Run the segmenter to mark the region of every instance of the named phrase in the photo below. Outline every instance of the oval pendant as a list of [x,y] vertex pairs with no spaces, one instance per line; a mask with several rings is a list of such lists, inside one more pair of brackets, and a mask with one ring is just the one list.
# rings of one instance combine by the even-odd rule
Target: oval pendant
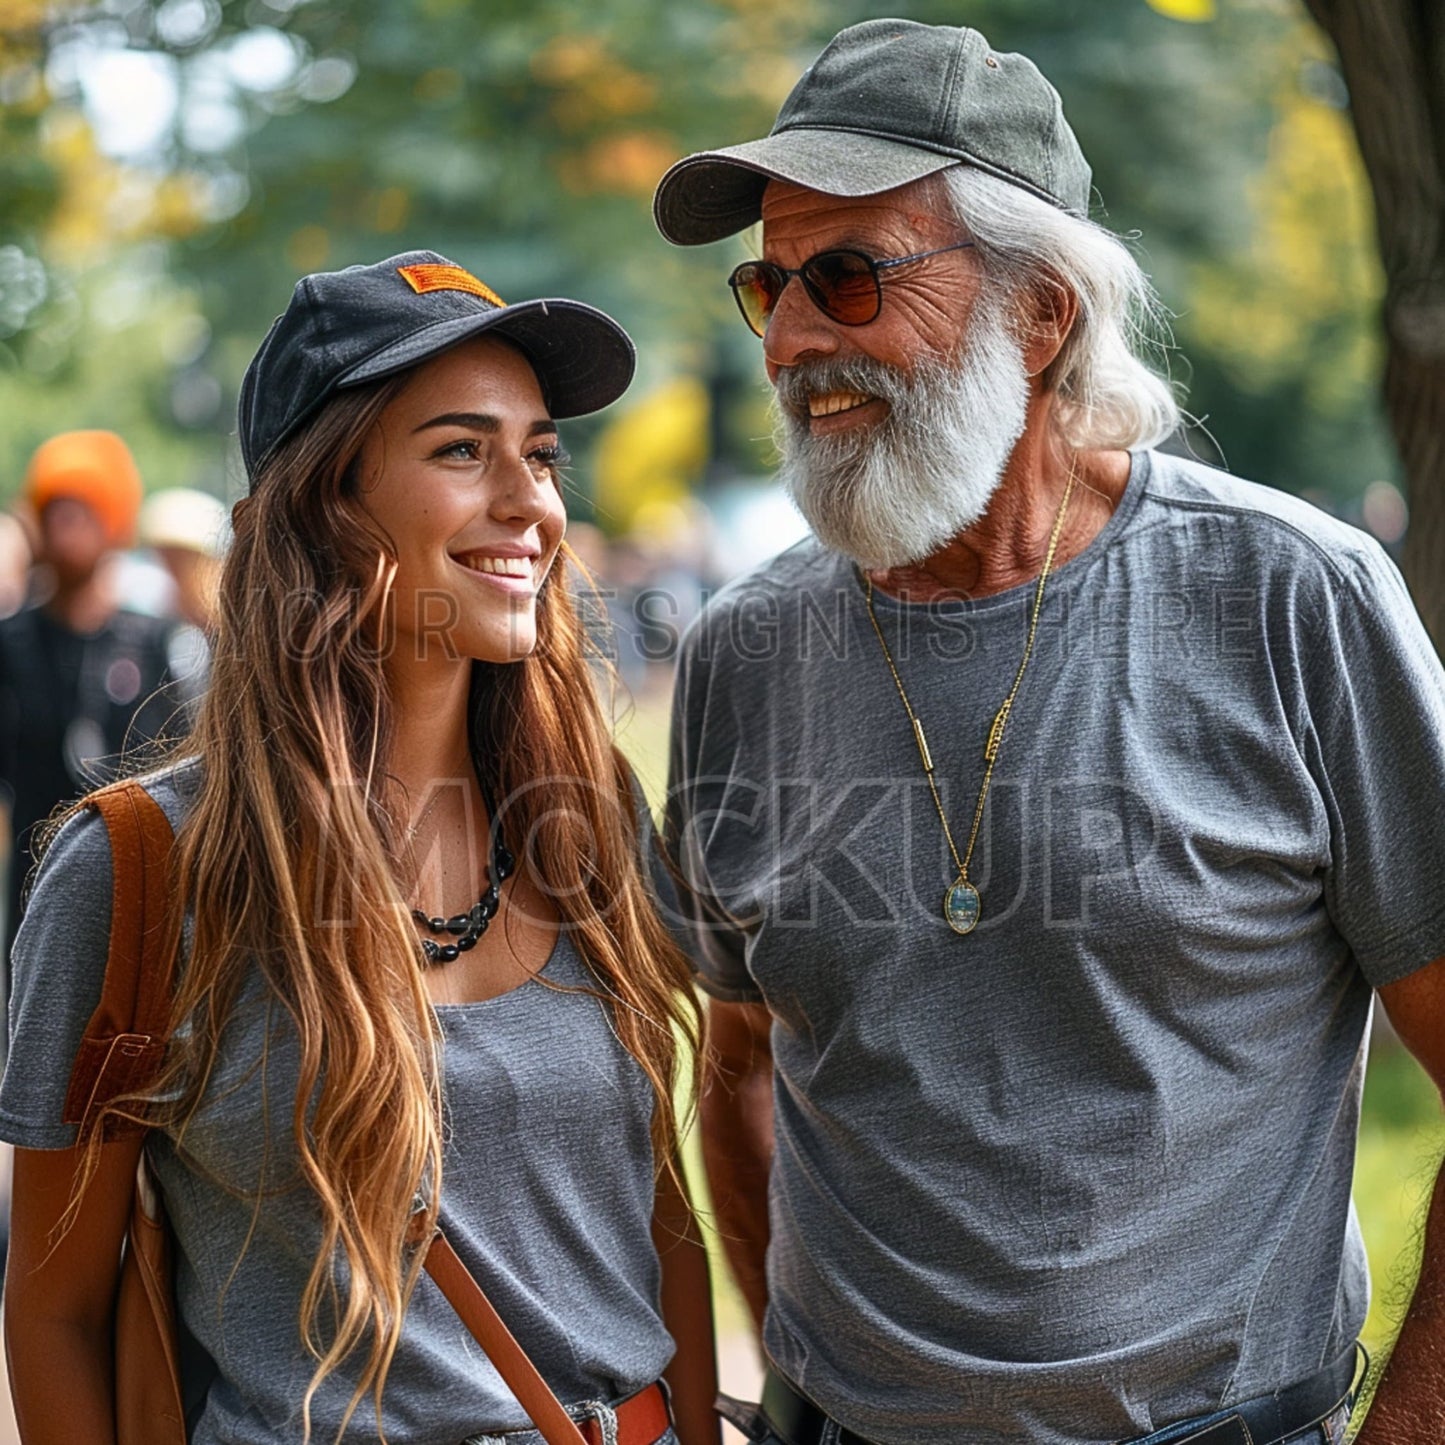
[[974,930],[979,920],[981,909],[981,900],[978,890],[960,876],[946,892],[944,900],[944,916],[952,931],[964,936]]

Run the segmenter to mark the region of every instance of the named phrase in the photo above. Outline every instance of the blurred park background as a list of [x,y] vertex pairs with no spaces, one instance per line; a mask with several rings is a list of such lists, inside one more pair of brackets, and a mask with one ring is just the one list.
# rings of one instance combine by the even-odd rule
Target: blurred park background
[[[639,341],[640,371],[629,397],[601,417],[568,424],[574,539],[612,596],[618,665],[631,700],[618,729],[655,796],[662,783],[670,659],[678,631],[717,583],[802,534],[802,525],[770,484],[770,426],[757,342],[738,320],[723,280],[747,240],[679,252],[656,236],[648,206],[658,175],[683,153],[762,134],[803,66],[837,28],[881,14],[981,27],[997,48],[1027,52],[1056,84],[1094,168],[1097,218],[1131,237],[1175,318],[1168,365],[1197,421],[1186,441],[1202,458],[1307,497],[1369,531],[1402,556],[1409,520],[1405,469],[1380,400],[1386,357],[1386,270],[1338,53],[1319,22],[1345,0],[628,0],[119,0],[69,5],[0,0],[0,502],[16,491],[33,448],[55,431],[110,427],[129,440],[150,489],[185,484],[231,500],[244,489],[232,420],[241,371],[299,275],[428,246],[467,266],[506,297],[577,295],[612,311]],[[1379,1347],[1410,1283],[1410,1220],[1439,1152],[1438,1100],[1399,1046],[1377,1034],[1356,1189],[1378,1283],[1369,1337]],[[748,1366],[741,1314],[729,1293],[721,1306],[742,1388]]]

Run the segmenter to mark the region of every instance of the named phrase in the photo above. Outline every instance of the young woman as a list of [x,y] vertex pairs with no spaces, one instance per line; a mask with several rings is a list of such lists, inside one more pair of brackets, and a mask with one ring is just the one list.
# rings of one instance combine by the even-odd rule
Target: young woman
[[[449,1445],[528,1429],[525,1417],[409,1248],[415,1204],[425,1202],[556,1393],[568,1404],[615,1405],[666,1376],[681,1445],[714,1445],[713,1362],[706,1268],[677,1179],[673,1098],[685,1042],[697,1037],[687,969],[651,906],[632,786],[595,703],[563,566],[558,418],[599,409],[627,387],[632,346],[615,322],[576,301],[505,303],[474,277],[431,252],[412,254],[303,280],[246,374],[239,422],[251,493],[238,504],[221,589],[211,680],[186,757],[145,780],[177,831],[173,910],[185,933],[167,1064],[146,1098],[116,1107],[151,1124],[144,1144],[175,1234],[184,1388],[191,1445],[385,1439],[396,1445]],[[112,871],[105,825],[80,809],[56,833],[34,886],[16,950],[11,1053],[0,1096],[0,1134],[18,1146],[4,1335],[24,1445],[113,1442],[111,1336],[116,1267],[141,1142],[82,1145],[59,1120],[79,1036],[97,1000],[107,952]]]

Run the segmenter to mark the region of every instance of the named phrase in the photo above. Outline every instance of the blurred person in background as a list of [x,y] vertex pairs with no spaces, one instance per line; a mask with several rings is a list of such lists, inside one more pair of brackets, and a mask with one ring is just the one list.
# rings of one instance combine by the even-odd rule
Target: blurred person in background
[[140,748],[163,735],[178,705],[165,691],[171,623],[125,609],[116,595],[108,560],[133,541],[143,493],[139,471],[123,439],[107,430],[65,432],[44,443],[31,458],[22,498],[37,520],[31,605],[0,621],[0,787],[8,804],[13,842],[6,897],[5,964],[19,924],[34,828],[62,803],[78,796],[111,774],[123,749]]
[[660,696],[664,700],[670,685],[680,636],[697,616],[705,596],[714,582],[712,556],[712,518],[704,505],[693,501],[654,503],[639,512],[628,531],[610,541],[600,577],[605,580],[604,595],[608,598],[618,674],[634,697]]
[[24,605],[28,597],[36,544],[36,521],[22,505],[20,510],[0,511],[0,619],[10,617]]
[[630,532],[609,541],[605,570],[601,574],[611,628],[616,672],[627,691],[633,698],[645,692],[656,658],[649,655],[653,642],[647,612],[654,576],[653,557],[642,539]]
[[213,627],[222,558],[229,540],[229,520],[225,504],[211,494],[191,488],[177,487],[151,492],[140,509],[137,540],[155,554],[174,585],[173,609],[179,621],[169,638],[168,669],[175,682],[176,695],[191,711],[204,689],[209,671],[209,636]]
[[679,640],[700,612],[704,598],[716,585],[713,567],[713,526],[711,514],[702,503],[692,498],[679,502],[656,502],[641,510],[634,521],[632,536],[646,559],[647,579],[634,604],[641,623],[640,649],[649,666],[648,686],[665,693],[670,688]]
[[[699,245],[762,223],[761,258],[736,267],[730,284],[774,388],[783,480],[816,534],[723,591],[683,643],[675,701],[669,833],[718,1062],[703,1101],[704,1142],[721,1229],[770,1359],[760,1408],[727,1407],[752,1439],[798,1445],[955,1445],[964,1442],[1341,1445],[1350,1408],[1369,1274],[1350,1195],[1368,1025],[1375,997],[1437,1086],[1445,1086],[1445,676],[1397,571],[1374,540],[1293,498],[1156,449],[1180,424],[1173,392],[1136,354],[1158,302],[1129,249],[1089,218],[1092,174],[1053,89],[1027,57],[994,51],[977,31],[877,19],[841,32],[797,84],[768,138],[682,159],[662,180],[654,213],[669,240]],[[1445,1416],[1445,1183],[1436,1183],[1416,1292],[1358,1438],[1360,1445],[1438,1445]]]
[[180,619],[203,633],[212,630],[222,559],[230,536],[227,506],[214,495],[191,488],[173,486],[148,494],[140,510],[137,532],[140,544],[153,550],[175,584],[175,610]]
[[587,654],[605,714],[612,719],[619,708],[629,707],[631,690],[621,667],[622,657],[616,616],[617,590],[612,578],[611,543],[605,533],[593,523],[569,520],[567,542],[571,557],[575,604],[587,639]]

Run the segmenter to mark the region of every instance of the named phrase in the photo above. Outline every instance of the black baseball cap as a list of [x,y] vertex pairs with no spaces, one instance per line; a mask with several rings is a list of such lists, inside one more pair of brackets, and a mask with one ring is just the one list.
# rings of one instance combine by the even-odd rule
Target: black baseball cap
[[553,298],[507,303],[473,274],[433,251],[411,251],[374,264],[309,275],[298,281],[285,313],[276,320],[244,375],[239,402],[239,440],[250,478],[267,455],[339,389],[383,378],[421,363],[459,343],[492,332],[518,345],[532,364],[553,417],[561,419],[597,411],[623,395],[635,370],[635,348],[624,328],[602,311],[575,300]]
[[900,19],[878,19],[851,26],[833,39],[795,85],[767,138],[683,158],[664,174],[654,197],[654,215],[661,234],[678,245],[700,244],[733,234],[760,220],[762,195],[770,178],[786,180],[831,196],[874,195],[960,163],[981,169],[1077,216],[1088,216],[1092,172],[1064,115],[1059,95],[1029,58],[993,50],[980,32],[966,27],[933,26]]

